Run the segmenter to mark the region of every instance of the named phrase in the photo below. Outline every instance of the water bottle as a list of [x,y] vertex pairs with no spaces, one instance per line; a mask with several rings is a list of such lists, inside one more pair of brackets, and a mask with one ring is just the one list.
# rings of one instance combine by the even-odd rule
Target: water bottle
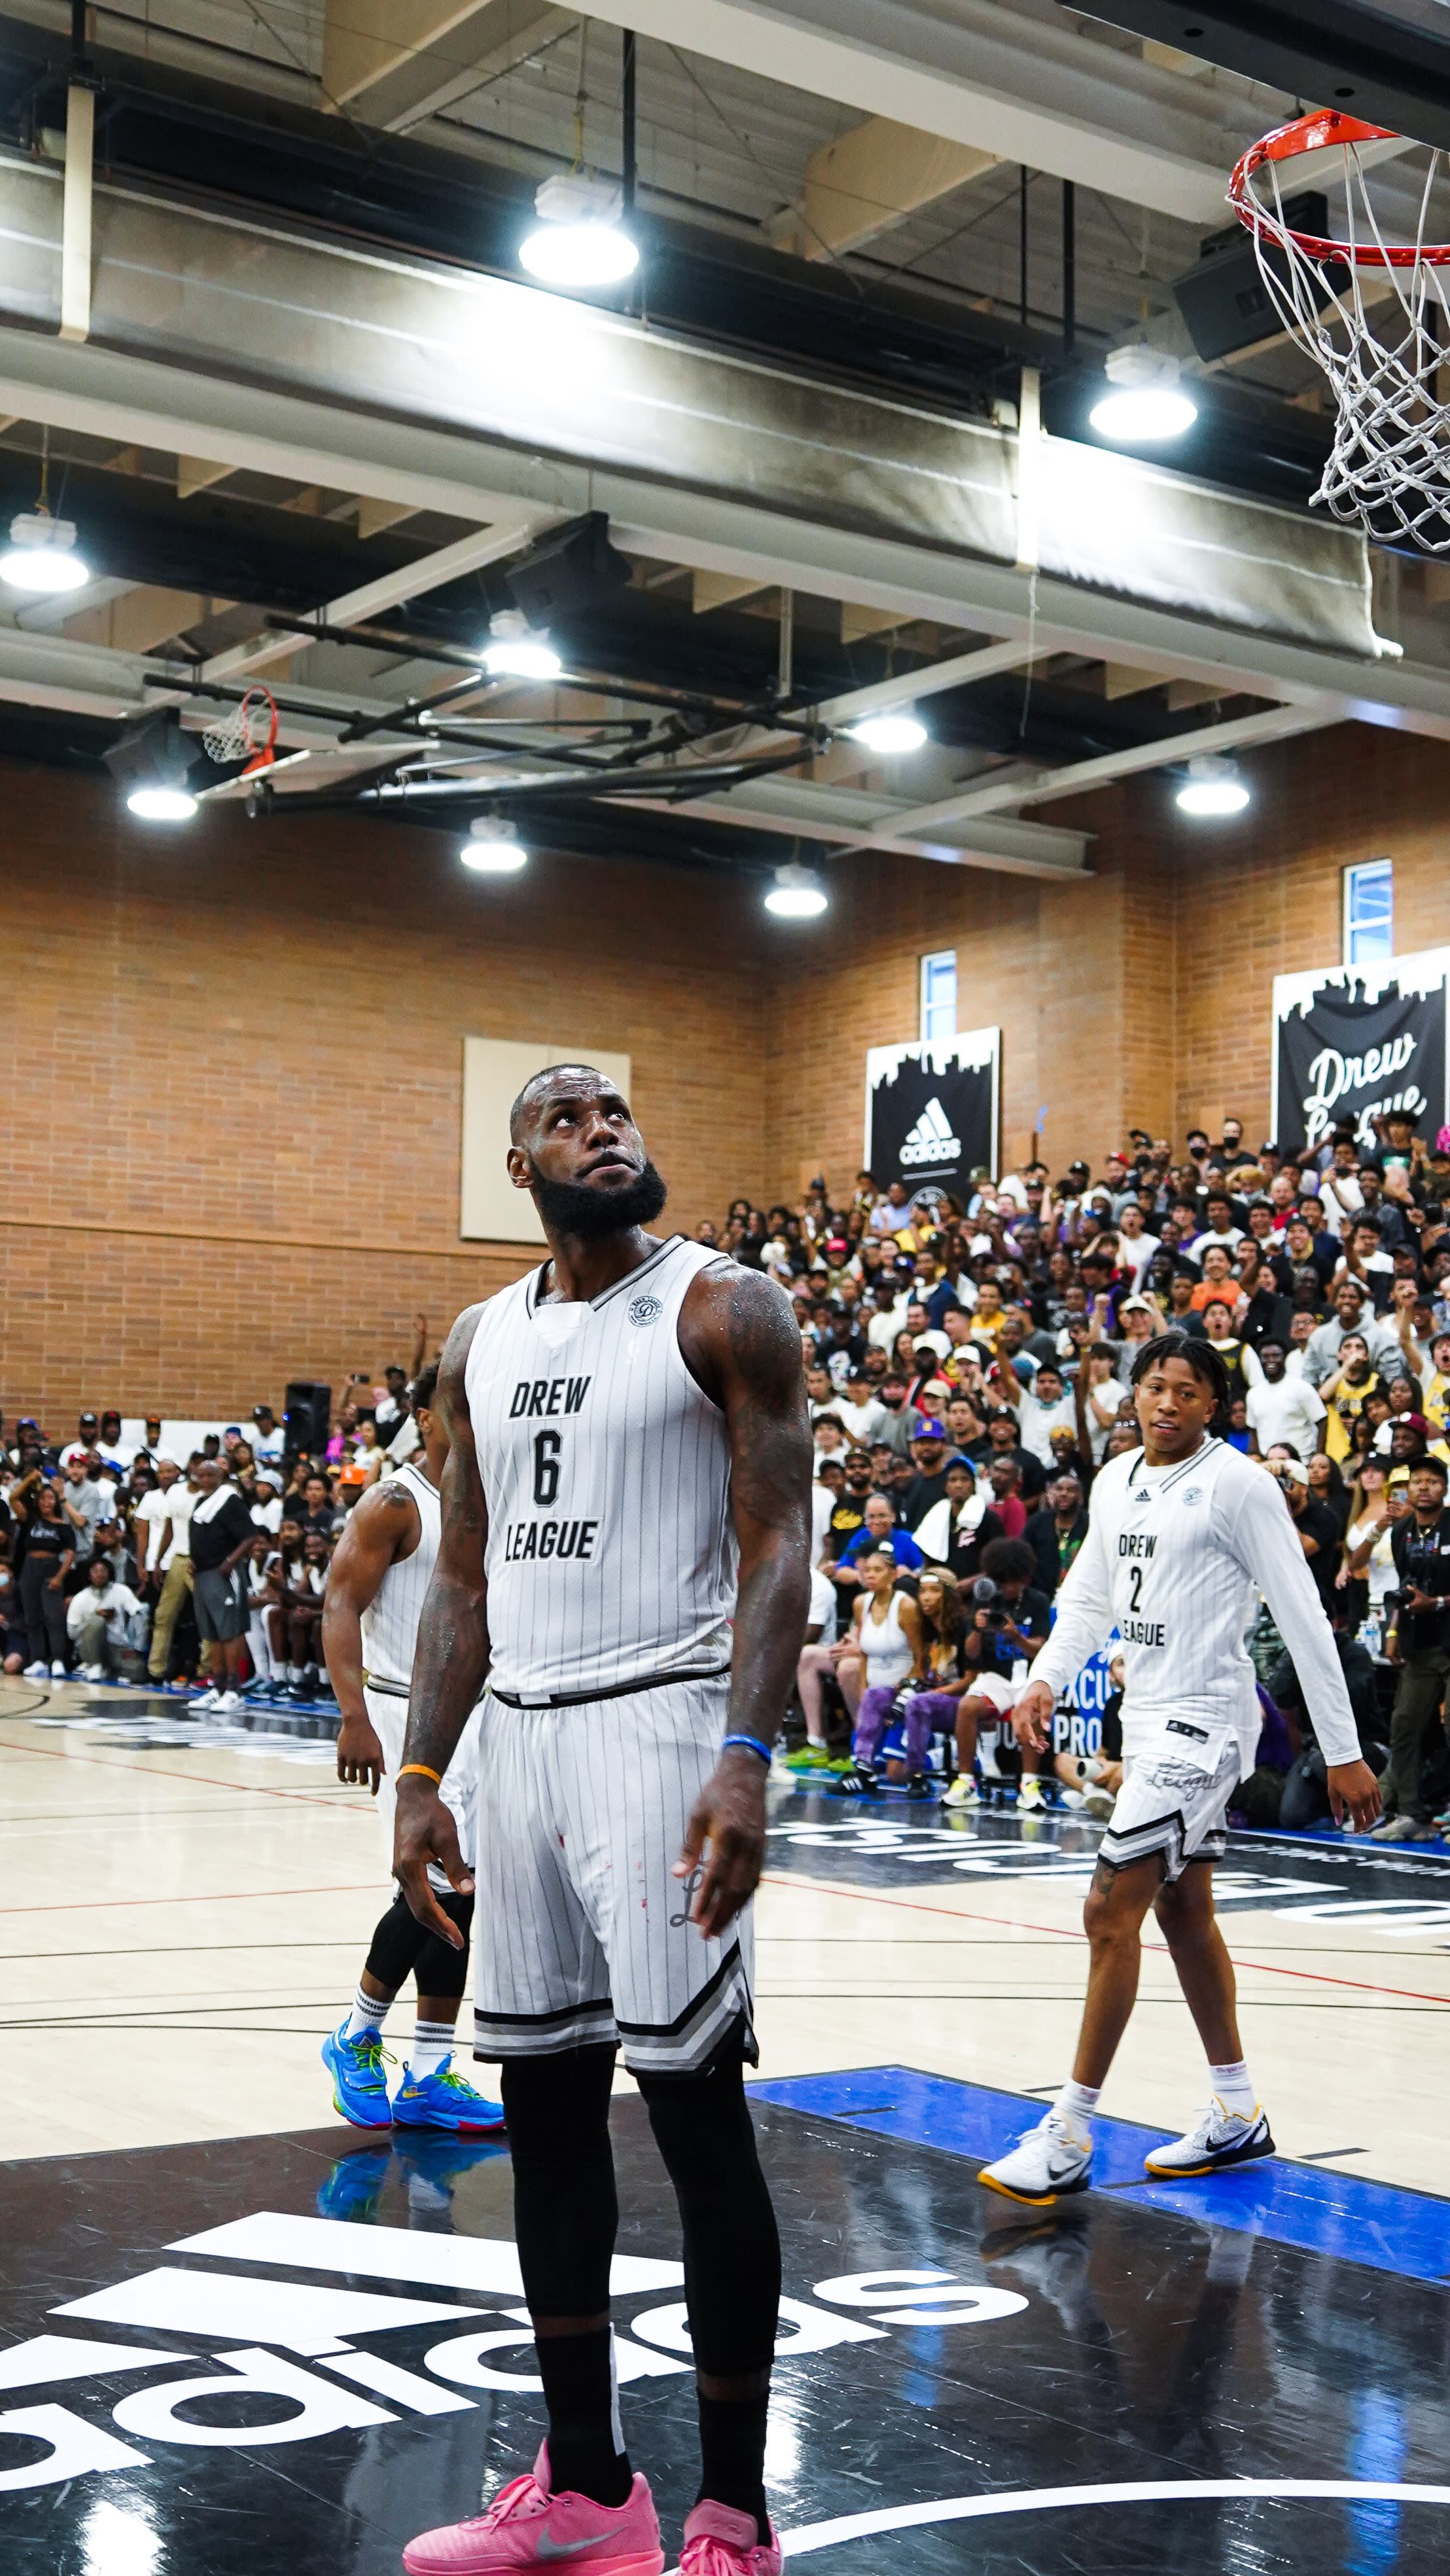
[[1382,1650],[1383,1623],[1381,1614],[1377,1608],[1369,1612],[1362,1623],[1359,1633],[1359,1641],[1373,1657],[1378,1657]]

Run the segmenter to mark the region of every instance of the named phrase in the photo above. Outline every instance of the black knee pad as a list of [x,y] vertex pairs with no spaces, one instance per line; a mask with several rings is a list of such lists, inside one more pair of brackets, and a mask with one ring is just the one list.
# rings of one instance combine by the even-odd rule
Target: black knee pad
[[514,2177],[515,2232],[528,2307],[537,2316],[595,2316],[608,2310],[610,2266],[619,2219],[608,2119],[615,2051],[613,2043],[592,2045],[548,2056],[522,2055],[503,2059],[501,2084]]
[[676,2192],[683,2232],[686,2297],[697,2367],[711,2377],[746,2377],[769,2367],[773,2354],[781,2281],[779,2240],[773,2209],[760,2165],[743,2079],[741,2032],[737,2027],[698,2073],[679,2077],[641,2075],[638,2080],[654,2134]]
[[401,1891],[376,1927],[365,1965],[366,1973],[394,1994],[400,1989],[411,1971],[417,1971],[418,1992],[439,1996],[461,1996],[466,1981],[469,1935],[474,1905],[473,1896],[461,1896],[450,1890],[437,1897],[441,1908],[464,1935],[463,1949],[456,1952],[417,1920]]

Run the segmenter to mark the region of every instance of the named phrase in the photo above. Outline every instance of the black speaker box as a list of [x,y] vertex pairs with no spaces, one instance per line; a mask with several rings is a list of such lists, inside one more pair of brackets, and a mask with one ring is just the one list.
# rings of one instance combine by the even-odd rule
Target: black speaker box
[[548,536],[508,569],[504,578],[516,604],[534,628],[545,629],[605,605],[631,579],[628,559],[610,544],[607,514],[595,511]]
[[286,1451],[294,1456],[304,1450],[314,1455],[324,1453],[329,1436],[332,1390],[330,1385],[312,1381],[294,1381],[287,1384],[285,1394],[284,1421]]
[[[1253,238],[1237,223],[1205,241],[1197,267],[1174,283],[1173,293],[1199,359],[1206,361],[1222,358],[1270,337],[1282,328],[1260,268]],[[1327,200],[1322,192],[1308,191],[1284,201],[1284,215],[1291,228],[1323,237],[1328,223]],[[1270,247],[1267,260],[1276,277],[1287,281],[1287,263],[1282,253]],[[1337,263],[1327,272],[1337,290],[1347,282],[1348,269]]]

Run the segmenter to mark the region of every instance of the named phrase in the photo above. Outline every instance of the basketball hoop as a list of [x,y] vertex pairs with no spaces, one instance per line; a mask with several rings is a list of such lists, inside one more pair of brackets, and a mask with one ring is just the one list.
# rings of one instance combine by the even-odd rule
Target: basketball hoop
[[264,685],[250,686],[238,704],[202,733],[204,752],[215,766],[229,766],[245,762],[241,775],[248,776],[273,764],[278,730],[278,714],[275,701]]
[[[1242,224],[1253,234],[1262,280],[1284,328],[1329,376],[1339,404],[1334,444],[1313,500],[1383,542],[1405,537],[1427,553],[1450,553],[1450,401],[1441,398],[1441,370],[1450,386],[1450,244],[1427,240],[1431,195],[1446,155],[1431,150],[1413,241],[1387,241],[1367,189],[1364,147],[1403,139],[1335,110],[1296,119],[1251,147],[1234,170],[1228,196]],[[1286,220],[1280,186],[1281,164],[1324,151],[1337,153],[1348,215],[1345,238],[1326,238],[1297,229]]]

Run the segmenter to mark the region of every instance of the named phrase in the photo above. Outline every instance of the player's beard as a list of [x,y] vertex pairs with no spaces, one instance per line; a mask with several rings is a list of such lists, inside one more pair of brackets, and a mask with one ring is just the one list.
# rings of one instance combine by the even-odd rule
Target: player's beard
[[667,1198],[667,1187],[652,1162],[646,1161],[636,1178],[625,1189],[596,1190],[586,1184],[547,1180],[536,1174],[532,1191],[541,1217],[548,1231],[592,1242],[650,1223],[660,1212]]

